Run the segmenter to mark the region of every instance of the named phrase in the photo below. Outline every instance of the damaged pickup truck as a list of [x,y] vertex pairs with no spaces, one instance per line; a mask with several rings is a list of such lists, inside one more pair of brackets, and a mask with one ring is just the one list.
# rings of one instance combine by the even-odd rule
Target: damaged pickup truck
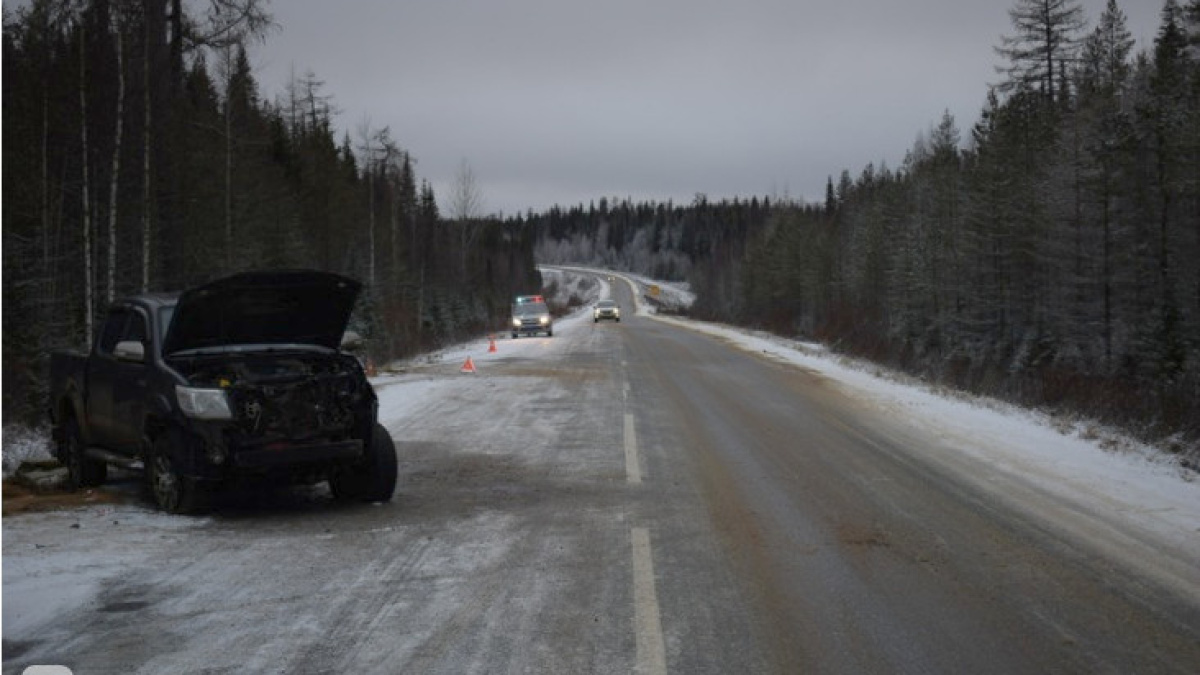
[[161,509],[174,513],[197,512],[214,489],[246,478],[315,483],[326,479],[336,499],[386,501],[392,497],[397,477],[397,458],[391,437],[377,421],[377,398],[357,357],[341,350],[341,342],[361,285],[352,279],[325,272],[292,270],[238,274],[179,294],[142,294],[113,304],[89,354],[60,352],[51,355],[51,418],[58,459],[67,466],[71,487],[97,486],[106,480],[108,465],[144,470],[151,495]]

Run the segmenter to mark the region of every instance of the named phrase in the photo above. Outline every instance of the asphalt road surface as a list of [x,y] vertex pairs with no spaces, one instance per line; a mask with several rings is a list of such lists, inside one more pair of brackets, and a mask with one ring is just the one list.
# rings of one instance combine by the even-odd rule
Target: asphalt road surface
[[[926,435],[855,400],[813,373],[734,348],[720,340],[634,314],[628,287],[618,282],[611,290],[627,312],[620,324],[576,320],[556,326],[555,337],[500,341],[498,353],[465,376],[455,363],[428,363],[379,384],[412,398],[384,420],[398,444],[400,480],[396,499],[385,505],[335,505],[324,486],[228,496],[205,518],[176,518],[155,513],[143,502],[4,519],[4,673],[20,673],[28,664],[62,664],[82,673],[1194,673],[1200,670],[1200,563],[1009,477],[994,475]],[[106,489],[134,491],[132,477]]]

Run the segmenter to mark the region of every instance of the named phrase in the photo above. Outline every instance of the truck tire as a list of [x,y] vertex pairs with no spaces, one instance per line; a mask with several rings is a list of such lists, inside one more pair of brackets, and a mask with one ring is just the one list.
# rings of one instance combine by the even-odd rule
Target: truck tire
[[331,470],[328,480],[331,491],[336,499],[346,501],[385,502],[392,498],[397,480],[397,457],[394,443],[386,429],[377,423],[374,428],[370,441],[367,445],[364,457],[359,461],[352,464],[344,465]]
[[84,454],[85,449],[77,423],[74,418],[69,418],[66,422],[63,435],[63,445],[60,451],[60,457],[67,467],[68,471],[67,486],[72,492],[81,488],[94,487],[103,484],[107,477],[107,465],[102,461],[91,459]]
[[202,506],[199,490],[195,480],[181,475],[173,459],[169,442],[169,434],[163,433],[155,441],[146,463],[146,476],[151,496],[159,508],[168,513],[175,514],[187,514],[199,512]]

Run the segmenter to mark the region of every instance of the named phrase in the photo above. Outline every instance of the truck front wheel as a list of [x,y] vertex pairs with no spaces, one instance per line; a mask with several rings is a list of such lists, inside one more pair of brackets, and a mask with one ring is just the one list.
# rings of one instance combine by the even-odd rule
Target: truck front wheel
[[146,463],[146,473],[151,495],[158,506],[167,513],[176,514],[185,514],[197,512],[201,506],[198,488],[194,480],[181,475],[172,459],[167,434],[163,434],[155,441],[153,449]]
[[68,471],[68,487],[73,491],[82,488],[100,486],[107,478],[107,466],[104,462],[88,458],[85,454],[85,448],[79,430],[77,422],[72,418],[67,421],[63,436],[63,445],[60,454],[61,459],[66,463]]
[[397,480],[397,457],[394,443],[386,429],[381,424],[376,424],[362,459],[354,463],[337,467],[331,470],[328,480],[331,491],[336,499],[348,501],[387,502],[392,498]]

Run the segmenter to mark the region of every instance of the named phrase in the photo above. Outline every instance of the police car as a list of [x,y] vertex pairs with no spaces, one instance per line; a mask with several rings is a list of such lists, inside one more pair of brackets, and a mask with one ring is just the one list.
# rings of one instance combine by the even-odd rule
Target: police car
[[543,295],[523,295],[516,297],[512,307],[511,334],[514,339],[526,334],[535,335],[539,333],[544,333],[549,337],[553,337],[553,324],[549,309],[546,304]]

